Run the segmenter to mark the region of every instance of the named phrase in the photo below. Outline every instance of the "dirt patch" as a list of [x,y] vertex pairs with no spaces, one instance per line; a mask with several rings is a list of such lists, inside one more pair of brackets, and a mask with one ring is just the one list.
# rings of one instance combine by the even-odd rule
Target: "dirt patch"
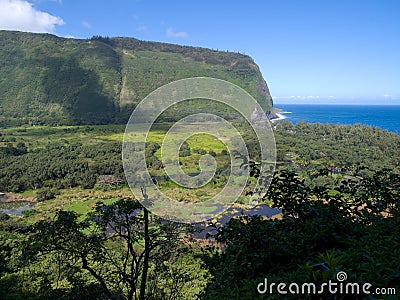
[[0,193],[0,203],[4,203],[19,202],[36,202],[36,198],[32,197],[24,197],[20,195],[16,195],[12,193]]

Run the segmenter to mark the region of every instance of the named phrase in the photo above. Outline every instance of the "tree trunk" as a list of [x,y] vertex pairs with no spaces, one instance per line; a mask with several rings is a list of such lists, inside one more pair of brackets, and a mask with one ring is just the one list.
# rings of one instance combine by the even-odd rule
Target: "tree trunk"
[[149,256],[150,252],[149,247],[150,247],[149,226],[149,216],[148,211],[144,206],[144,229],[145,253],[143,262],[142,281],[141,279],[140,295],[139,300],[144,300],[145,298],[145,294],[146,288],[147,278],[149,263]]

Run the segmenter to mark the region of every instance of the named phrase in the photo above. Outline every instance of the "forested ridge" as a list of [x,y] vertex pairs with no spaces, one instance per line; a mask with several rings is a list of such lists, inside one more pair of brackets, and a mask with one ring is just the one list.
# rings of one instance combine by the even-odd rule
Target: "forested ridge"
[[204,48],[184,46],[154,42],[141,41],[133,38],[110,38],[98,36],[85,40],[63,38],[52,35],[5,31],[0,31],[0,126],[12,126],[28,124],[41,125],[112,124],[126,122],[134,107],[151,92],[165,84],[184,78],[200,76],[214,77],[234,83],[246,90],[268,111],[272,109],[272,100],[267,86],[256,64],[249,56],[237,53],[218,51]]
[[[400,232],[399,179],[400,135],[360,124],[353,126],[342,125],[277,122],[274,127],[278,156],[278,168],[264,202],[282,210],[282,214],[272,219],[259,216],[238,216],[223,224],[213,219],[208,228],[210,238],[199,241],[196,234],[199,228],[163,221],[152,215],[133,199],[124,179],[120,153],[123,126],[115,125],[100,126],[22,127],[1,129],[0,162],[0,191],[37,199],[34,210],[25,211],[22,218],[0,214],[0,298],[8,299],[281,299],[282,295],[274,294],[260,295],[256,286],[267,277],[269,282],[313,282],[318,287],[329,280],[335,281],[339,270],[347,273],[349,282],[371,283],[374,288],[393,288],[400,292]],[[189,170],[195,168],[200,154],[211,153],[220,166],[225,164],[227,153],[226,149],[210,140],[199,137],[186,142],[179,153],[182,166]],[[158,153],[165,128],[161,124],[150,133],[150,141],[147,145],[147,162],[151,173],[161,178],[163,169]],[[222,166],[207,189],[218,189],[227,175]],[[337,292],[315,296],[325,299],[356,299],[352,296]],[[167,192],[176,193],[175,184],[160,179],[158,185]],[[396,299],[395,295],[373,296],[361,293],[357,299]],[[181,191],[180,197],[194,201],[204,194]],[[288,299],[314,299],[309,295],[284,295]],[[251,137],[246,141],[251,154],[256,142]],[[252,174],[256,177],[258,164],[251,164]],[[258,156],[250,155],[255,162]]]

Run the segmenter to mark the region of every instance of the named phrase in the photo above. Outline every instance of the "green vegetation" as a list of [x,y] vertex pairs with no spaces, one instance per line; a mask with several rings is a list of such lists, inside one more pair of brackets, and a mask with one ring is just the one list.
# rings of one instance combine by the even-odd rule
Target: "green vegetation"
[[[0,190],[22,194],[28,191],[34,190],[33,194],[27,197],[36,197],[38,201],[44,201],[53,203],[52,199],[59,201],[67,195],[71,196],[67,191],[79,188],[88,190],[111,191],[127,187],[121,160],[121,145],[124,127],[119,125],[107,125],[108,126],[27,127],[9,128],[1,131],[1,137],[3,141],[0,146],[7,150],[0,162],[3,167],[0,170]],[[182,167],[188,174],[200,172],[198,163],[201,153],[210,153],[216,156],[217,166],[217,177],[202,189],[198,190],[186,189],[179,192],[181,198],[187,201],[193,201],[207,199],[211,195],[215,195],[222,188],[228,173],[227,165],[229,157],[221,152],[226,147],[214,137],[204,134],[199,134],[189,138],[185,144],[186,149],[181,149],[181,161]],[[161,180],[167,177],[162,167],[160,145],[169,127],[161,124],[149,133],[146,153],[148,166],[152,175],[157,177],[162,191],[173,196],[179,188],[174,182]],[[24,149],[24,155],[17,150]]]
[[[0,297],[6,299],[147,299],[264,299],[257,293],[257,285],[267,277],[269,282],[312,282],[319,286],[330,279],[334,281],[338,271],[346,271],[351,282],[369,282],[375,287],[400,289],[399,264],[400,177],[399,173],[400,135],[362,125],[348,126],[280,122],[275,124],[279,168],[264,201],[274,207],[283,208],[283,213],[275,218],[240,216],[232,218],[227,224],[214,223],[211,239],[198,241],[193,228],[162,221],[148,213],[133,199],[124,179],[120,154],[124,125],[50,127],[46,126],[6,128],[1,130],[0,191],[11,192],[17,198],[36,198],[35,208],[18,217],[0,214]],[[201,134],[191,136],[181,148],[180,159],[183,169],[188,173],[198,173],[198,160],[202,154],[216,155],[217,174],[204,189],[182,189],[172,182],[162,179],[165,175],[160,159],[160,146],[169,124],[155,124],[149,135],[146,150],[147,161],[150,171],[158,180],[159,188],[166,194],[183,201],[203,201],[223,188],[227,175],[228,153],[224,145],[209,135]],[[257,161],[255,139],[242,127],[252,160]],[[324,293],[323,299],[337,299],[345,295]],[[257,178],[257,162],[248,167]],[[221,247],[207,246],[215,240]],[[310,299],[305,294],[292,299]],[[247,187],[241,199],[244,203],[245,194],[252,189]],[[269,295],[269,299],[279,299],[279,295]],[[373,299],[361,294],[360,299]],[[396,299],[385,295],[382,299]]]
[[[358,124],[351,126],[280,122],[274,124],[278,167],[263,203],[283,210],[281,214],[270,219],[263,216],[224,216],[211,222],[204,233],[200,226],[187,226],[162,220],[150,213],[134,199],[125,179],[121,158],[121,143],[126,121],[135,105],[156,88],[175,80],[195,76],[209,76],[227,80],[238,85],[255,97],[268,114],[272,107],[271,96],[258,68],[250,57],[241,54],[123,38],[107,38],[96,36],[89,40],[65,39],[50,35],[0,31],[0,183],[1,201],[32,201],[35,209],[23,211],[22,218],[0,212],[0,299],[7,299],[206,299],[281,299],[279,294],[259,295],[256,287],[267,278],[270,283],[314,283],[317,290],[329,280],[335,281],[339,270],[348,273],[348,282],[371,283],[374,288],[395,288],[398,295],[359,295],[357,299],[397,299],[400,292],[400,135]],[[204,187],[196,189],[182,188],[167,177],[161,157],[161,144],[172,122],[192,112],[213,112],[229,119],[243,136],[249,152],[250,162],[244,161],[252,176],[234,208],[245,208],[259,175],[260,157],[258,142],[253,132],[232,109],[204,99],[191,99],[181,106],[173,106],[160,115],[147,137],[145,152],[147,168],[161,191],[172,198],[191,203],[208,199],[223,189],[230,174],[229,152],[224,144],[208,134],[197,134],[188,138],[179,149],[179,163],[187,174],[194,175],[200,171],[199,160],[204,153],[213,156],[217,164],[215,176]],[[355,299],[339,291],[333,294],[284,296],[288,299]]]
[[300,122],[295,125],[287,121],[275,123],[275,135],[277,146],[278,162],[282,164],[294,166],[297,170],[310,173],[313,169],[317,169],[323,167],[328,168],[330,172],[338,174],[344,174],[353,175],[357,169],[364,166],[374,170],[379,170],[383,168],[388,167],[400,173],[400,142],[399,135],[373,127],[358,124],[353,126],[348,125],[316,124],[312,124]]
[[[336,276],[339,271],[346,272],[348,276],[347,282],[364,284],[369,283],[374,287],[369,290],[373,294],[376,288],[393,288],[398,293],[400,286],[400,255],[399,222],[400,214],[399,191],[399,176],[387,170],[382,170],[370,176],[365,175],[342,181],[335,188],[336,193],[332,196],[330,188],[322,186],[308,188],[303,179],[293,172],[284,170],[276,175],[267,197],[277,207],[283,207],[283,215],[280,219],[269,220],[259,216],[251,217],[246,216],[233,219],[224,227],[218,226],[217,240],[227,246],[222,253],[211,247],[205,259],[214,279],[203,295],[205,299],[282,299],[275,286],[273,294],[260,295],[257,291],[257,285],[267,278],[269,283],[297,283],[300,287],[304,283],[313,283],[320,292],[322,284],[327,284],[329,279],[337,283]],[[316,296],[320,299],[397,299],[393,292],[377,297],[361,292],[358,296],[347,294],[338,290],[331,294],[326,287],[324,293]],[[284,295],[284,299],[314,299],[312,295],[302,294],[293,295],[289,293]]]
[[44,125],[103,124],[126,123],[133,107],[152,91],[165,84],[180,79],[197,76],[215,77],[229,81],[243,88],[256,98],[267,112],[272,108],[272,101],[266,84],[257,66],[249,56],[235,53],[214,51],[208,49],[142,41],[134,39],[95,37],[89,40],[66,39],[46,34],[38,34],[4,31],[0,31],[0,126],[11,126],[27,124]]

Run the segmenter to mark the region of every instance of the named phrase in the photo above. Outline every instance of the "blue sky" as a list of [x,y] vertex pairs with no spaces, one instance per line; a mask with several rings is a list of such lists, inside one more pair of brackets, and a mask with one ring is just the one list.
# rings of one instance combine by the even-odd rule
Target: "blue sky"
[[381,0],[313,1],[309,0],[241,1],[159,1],[143,0],[83,1],[61,0],[0,0],[0,28],[37,32],[47,32],[65,37],[88,38],[94,35],[135,37],[139,39],[166,42],[240,52],[252,56],[260,68],[268,84],[275,103],[309,103],[400,104],[400,1]]

